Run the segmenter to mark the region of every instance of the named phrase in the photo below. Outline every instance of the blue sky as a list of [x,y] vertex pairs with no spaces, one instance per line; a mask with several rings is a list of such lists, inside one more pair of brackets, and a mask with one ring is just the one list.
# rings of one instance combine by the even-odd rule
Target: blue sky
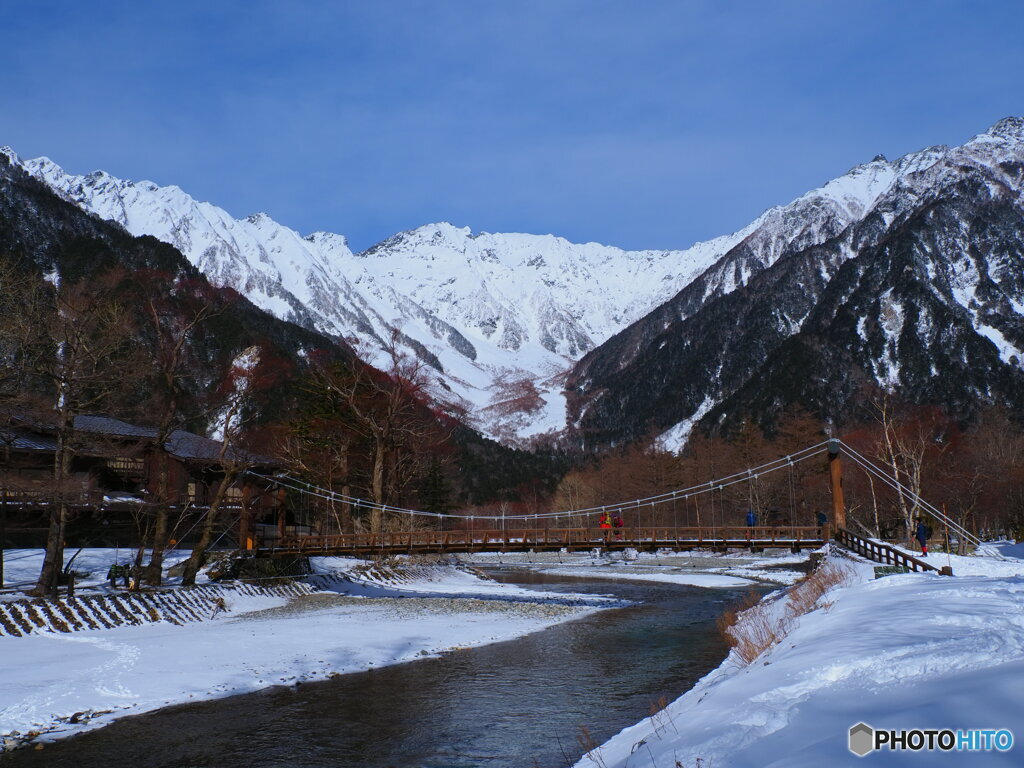
[[45,154],[75,174],[101,168],[117,176],[175,185],[240,217],[259,210],[304,233],[322,229],[347,235],[358,250],[403,230],[443,219],[479,231],[526,231],[634,248],[677,248],[735,230],[769,207],[789,200],[881,152],[892,158],[931,144],[959,144],[1004,116],[1024,114],[1024,2],[862,1],[727,2],[560,0],[385,0],[318,2],[60,2],[0,2],[5,33],[0,58],[0,140],[26,158]]

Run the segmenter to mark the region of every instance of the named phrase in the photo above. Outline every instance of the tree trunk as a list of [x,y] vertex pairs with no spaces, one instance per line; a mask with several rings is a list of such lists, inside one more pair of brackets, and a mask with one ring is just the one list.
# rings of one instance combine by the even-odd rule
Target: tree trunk
[[157,486],[156,495],[157,503],[155,514],[150,562],[145,570],[144,578],[150,585],[159,586],[162,582],[162,564],[167,543],[169,506],[168,496],[169,476],[168,458],[162,442],[157,447]]
[[220,483],[210,504],[199,539],[185,564],[182,579],[182,586],[194,586],[197,574],[205,561],[206,552],[212,541],[216,520],[222,502],[226,495],[228,488],[232,485],[238,474],[238,470],[228,470]]
[[881,531],[879,515],[879,508],[874,483],[872,476],[868,473],[867,478],[869,483],[872,500],[873,517],[874,531],[873,536],[876,538],[881,538]]
[[338,456],[337,472],[343,479],[341,493],[345,497],[341,504],[341,517],[339,533],[344,533],[350,528],[354,533],[354,528],[351,510],[351,503],[347,500],[351,495],[351,488],[348,480],[349,476],[349,451],[348,440],[344,441]]
[[38,581],[31,594],[38,597],[50,596],[54,598],[58,596],[58,583],[63,564],[63,545],[66,527],[67,507],[63,499],[58,499],[52,504],[49,517],[47,541],[43,564]]
[[46,596],[57,597],[59,576],[62,571],[68,509],[66,495],[70,472],[71,450],[70,441],[73,424],[73,414],[65,410],[61,415],[57,433],[57,448],[54,455],[53,483],[56,497],[50,511],[46,549],[40,575],[32,594],[39,597]]
[[375,439],[374,460],[372,479],[372,487],[373,499],[376,505],[371,510],[371,533],[378,533],[382,532],[383,513],[380,505],[384,504],[384,487],[385,447],[382,438]]

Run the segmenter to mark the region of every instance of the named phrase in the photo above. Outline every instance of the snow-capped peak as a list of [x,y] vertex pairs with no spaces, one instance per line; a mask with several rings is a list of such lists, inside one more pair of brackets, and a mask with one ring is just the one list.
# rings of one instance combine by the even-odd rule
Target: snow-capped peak
[[1019,142],[1024,141],[1024,117],[1014,117],[1010,116],[1000,120],[985,131],[972,139],[971,141],[979,140],[982,137],[990,137],[1010,141]]
[[[539,433],[561,430],[565,421],[560,376],[585,352],[673,295],[720,256],[728,238],[682,251],[627,251],[594,243],[579,245],[552,235],[475,233],[469,228],[442,221],[400,233],[358,255],[352,253],[344,236],[322,231],[303,236],[259,212],[239,220],[213,205],[193,199],[178,187],[122,180],[100,171],[81,176],[69,174],[47,158],[22,161],[10,150],[11,159],[81,208],[118,223],[134,235],[151,235],[174,245],[215,283],[233,287],[276,316],[355,342],[361,355],[374,365],[387,366],[386,348],[397,338],[407,353],[419,355],[433,366],[434,393],[476,413],[481,429],[492,436],[514,442]],[[525,400],[516,393],[525,387],[538,395]]]
[[[954,168],[962,160],[989,164],[1003,153],[1019,152],[1024,135],[1024,118],[1006,118],[959,148],[933,147],[890,161],[880,155],[784,205],[772,207],[739,231],[680,250],[628,251],[596,243],[577,244],[553,235],[478,232],[444,221],[401,232],[356,255],[343,235],[320,231],[304,236],[259,212],[240,220],[208,202],[198,202],[178,187],[120,180],[101,171],[82,176],[70,175],[46,157],[23,162],[9,147],[0,151],[81,208],[122,225],[133,234],[154,236],[177,247],[215,283],[230,285],[272,314],[334,336],[354,340],[367,362],[387,365],[386,349],[396,338],[406,352],[420,356],[433,367],[434,394],[471,410],[485,434],[513,442],[566,426],[562,378],[574,361],[698,281],[704,296],[681,310],[684,315],[698,310],[700,301],[729,293],[787,253],[827,242],[869,215],[901,185],[936,185],[935,166]],[[887,222],[896,214],[888,209],[882,213]]]

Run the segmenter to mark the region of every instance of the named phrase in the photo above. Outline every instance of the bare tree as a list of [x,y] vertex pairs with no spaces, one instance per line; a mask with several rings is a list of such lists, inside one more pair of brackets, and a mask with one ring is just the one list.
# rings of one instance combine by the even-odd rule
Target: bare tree
[[353,369],[348,365],[315,357],[315,362],[299,387],[301,402],[297,415],[280,435],[277,448],[280,455],[292,472],[318,485],[339,493],[345,498],[339,501],[333,498],[316,500],[321,531],[330,525],[340,532],[351,526],[357,531],[362,523],[352,515],[352,505],[348,500],[353,494],[354,473],[352,455],[360,435],[354,423],[348,404],[351,389],[357,385]]
[[186,394],[185,380],[194,366],[190,348],[192,338],[208,319],[221,312],[210,293],[209,287],[202,283],[180,280],[171,287],[171,293],[150,295],[143,304],[152,340],[152,371],[154,378],[151,401],[158,413],[153,447],[156,473],[154,514],[151,529],[151,559],[145,570],[145,578],[150,584],[161,584],[164,553],[168,542],[170,505],[168,441],[175,429],[179,427]]
[[898,484],[895,490],[896,508],[907,539],[911,538],[915,520],[922,512],[917,498],[921,496],[923,476],[929,454],[940,454],[948,448],[948,443],[941,442],[941,426],[935,414],[923,412],[899,414],[889,393],[884,393],[872,401],[875,419],[880,429],[880,433],[874,445],[874,456],[889,468]]
[[1002,407],[993,407],[985,411],[964,440],[962,455],[946,468],[942,478],[953,503],[959,523],[969,530],[977,532],[983,518],[988,524],[1006,534],[1020,534],[1024,529],[1024,436],[1011,417],[1011,413]]
[[[403,355],[398,349],[397,338],[393,338],[388,350],[389,362],[388,370],[383,373],[365,366],[323,365],[314,370],[310,385],[337,408],[347,428],[368,442],[370,455],[369,488],[373,506],[370,511],[370,532],[381,532],[385,524],[383,507],[399,496],[422,468],[426,459],[424,452],[419,449],[438,427],[425,400],[423,364],[419,359]],[[339,458],[347,462],[348,447],[342,439],[337,448]]]
[[[563,477],[554,494],[552,501],[553,511],[560,512],[577,510],[590,508],[598,504],[600,497],[586,473],[578,471],[570,471]],[[572,515],[569,519],[569,524],[576,527],[585,527],[588,523],[587,517],[583,515]]]
[[56,594],[59,575],[63,567],[63,548],[71,498],[77,489],[72,480],[71,465],[76,452],[76,416],[107,403],[117,391],[129,386],[130,371],[134,370],[130,317],[125,305],[116,299],[124,273],[118,269],[90,281],[66,282],[56,270],[42,279],[29,277],[9,286],[15,293],[6,300],[18,302],[18,311],[3,319],[3,345],[15,361],[14,385],[18,394],[37,393],[46,409],[37,416],[54,431],[56,445],[52,478],[52,499],[44,561],[33,594]]
[[260,352],[259,347],[252,347],[237,358],[225,384],[223,405],[218,415],[217,428],[221,445],[216,460],[221,473],[221,477],[205,515],[199,538],[183,568],[182,585],[193,585],[199,570],[205,563],[207,552],[211,545],[221,511],[230,489],[242,474],[255,463],[255,459],[242,445],[251,399],[257,386],[256,375]]

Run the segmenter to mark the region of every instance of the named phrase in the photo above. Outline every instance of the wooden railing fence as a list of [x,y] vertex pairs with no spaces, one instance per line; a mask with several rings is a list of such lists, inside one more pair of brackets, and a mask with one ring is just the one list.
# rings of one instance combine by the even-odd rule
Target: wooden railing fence
[[896,549],[890,545],[861,537],[845,529],[838,529],[835,534],[835,540],[849,549],[867,558],[883,564],[903,567],[916,572],[935,571],[944,575],[953,575],[950,566],[939,567]]

